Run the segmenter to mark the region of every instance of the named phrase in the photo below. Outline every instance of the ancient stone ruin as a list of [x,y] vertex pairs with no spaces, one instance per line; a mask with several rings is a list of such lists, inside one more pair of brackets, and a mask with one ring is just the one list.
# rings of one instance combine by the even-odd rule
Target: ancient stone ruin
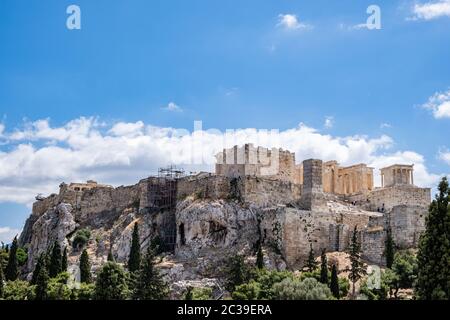
[[185,175],[183,171],[172,169],[160,171],[158,175],[144,179],[132,186],[114,188],[90,182],[86,184],[61,184],[59,193],[37,201],[21,235],[20,243],[29,247],[28,270],[32,270],[38,254],[55,241],[70,248],[69,262],[75,269],[81,252],[71,245],[77,230],[88,228],[92,235],[87,247],[93,259],[93,269],[105,262],[110,249],[118,262],[125,262],[128,256],[132,229],[135,223],[139,223],[142,248],[156,239],[162,243],[169,257],[162,265],[172,282],[214,278],[220,273],[223,259],[237,251],[253,256],[258,244],[262,244],[266,253],[265,262],[268,267],[294,269],[303,267],[311,245],[317,254],[323,249],[332,252],[347,251],[352,232],[356,226],[362,245],[363,258],[370,263],[383,265],[386,234],[389,228],[396,244],[401,248],[414,248],[422,231],[431,197],[430,189],[414,186],[413,165],[396,165],[381,169],[381,188],[374,187],[373,169],[364,164],[342,167],[335,161],[323,162],[314,158],[296,164],[295,154],[281,149],[266,149],[249,144],[229,149],[217,154],[216,173],[203,172],[193,175]]

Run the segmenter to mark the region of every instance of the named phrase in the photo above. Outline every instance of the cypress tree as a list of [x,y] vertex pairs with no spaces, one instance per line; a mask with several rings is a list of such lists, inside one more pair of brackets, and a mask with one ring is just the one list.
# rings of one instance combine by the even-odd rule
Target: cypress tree
[[312,244],[310,244],[310,249],[308,258],[306,266],[309,272],[313,272],[317,267],[317,262],[315,261],[314,252],[312,246]]
[[134,272],[139,270],[141,261],[140,247],[139,232],[138,225],[139,224],[135,223],[133,231],[131,245],[129,258],[128,263],[128,269],[130,272]]
[[320,282],[327,285],[328,285],[328,267],[327,263],[326,250],[324,249],[322,250],[321,259],[321,265]]
[[392,232],[390,226],[387,231],[385,245],[385,250],[384,255],[385,253],[386,264],[387,268],[391,268],[394,261],[395,252],[394,243],[392,236]]
[[4,277],[2,265],[2,258],[0,255],[0,300],[3,296],[4,286]]
[[358,240],[357,233],[357,227],[355,226],[352,236],[350,247],[350,260],[351,264],[350,271],[348,277],[352,282],[352,295],[355,299],[355,289],[356,282],[362,278],[366,274],[366,270],[362,261],[361,256],[361,246]]
[[36,285],[37,283],[38,274],[39,274],[41,269],[45,267],[46,269],[46,255],[45,253],[41,253],[39,256],[33,272],[31,281],[30,282],[31,285]]
[[256,261],[256,265],[258,269],[263,269],[264,267],[264,258],[262,250],[262,246],[260,245],[259,245],[257,253]]
[[58,242],[56,241],[55,240],[52,250],[50,259],[49,274],[50,278],[54,278],[55,277],[60,273],[61,273],[62,267],[62,259],[61,248]]
[[333,295],[336,299],[339,299],[340,297],[339,281],[337,272],[337,268],[335,264],[333,264],[332,269],[331,276],[330,289]]
[[81,254],[80,261],[80,282],[83,283],[91,283],[91,266],[89,261],[89,257],[87,252],[85,248]]
[[134,298],[140,300],[161,300],[167,297],[168,293],[168,287],[158,271],[155,267],[154,260],[155,257],[153,252],[150,247],[149,247],[145,256],[138,275]]
[[115,261],[114,257],[112,253],[112,249],[110,249],[108,253],[107,260],[107,261],[114,262],[115,262]]
[[38,260],[38,264],[41,267],[37,270],[35,269],[36,276],[35,277],[36,284],[35,295],[35,299],[38,300],[45,300],[47,297],[47,290],[49,278],[48,272],[46,266],[43,255],[41,255]]
[[439,193],[433,201],[429,208],[429,213],[426,219],[426,229],[420,238],[418,256],[418,277],[416,287],[416,294],[419,299],[427,300],[450,299],[450,269],[449,264],[450,258],[450,209],[449,205],[450,197],[450,193],[449,184],[447,178],[443,178],[439,185],[438,189]]
[[63,252],[61,266],[61,272],[66,272],[68,267],[68,262],[67,251],[67,247],[65,247]]
[[9,252],[8,264],[7,264],[5,272],[5,277],[7,281],[15,281],[18,277],[19,272],[18,271],[18,265],[16,253],[17,253],[17,249],[18,245],[17,236],[16,236],[13,241],[10,249]]

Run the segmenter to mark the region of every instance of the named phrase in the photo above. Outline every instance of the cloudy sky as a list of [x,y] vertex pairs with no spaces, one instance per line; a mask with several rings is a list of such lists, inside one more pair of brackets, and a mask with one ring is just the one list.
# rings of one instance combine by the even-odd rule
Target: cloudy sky
[[[450,0],[331,1],[327,0],[232,0],[222,1],[200,0],[129,1],[109,0],[1,0],[0,8],[0,241],[7,241],[21,230],[36,193],[50,194],[57,191],[59,183],[92,179],[115,185],[131,184],[155,172],[158,167],[171,163],[185,167],[188,171],[212,170],[213,155],[220,147],[249,142],[270,147],[279,146],[296,152],[297,160],[314,157],[326,160],[336,159],[344,165],[365,162],[375,167],[378,181],[378,168],[395,163],[415,164],[415,182],[420,186],[435,186],[440,177],[450,172]],[[73,3],[81,8],[81,30],[68,30],[66,9]],[[367,28],[367,7],[374,4],[381,8],[381,30]]]

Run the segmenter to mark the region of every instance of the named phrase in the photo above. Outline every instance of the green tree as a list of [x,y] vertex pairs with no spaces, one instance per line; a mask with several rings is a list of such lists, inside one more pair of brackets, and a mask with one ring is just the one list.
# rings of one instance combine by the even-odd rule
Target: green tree
[[310,249],[307,262],[306,267],[309,272],[312,272],[317,269],[318,264],[317,263],[315,259],[314,252],[313,247],[312,249],[312,244],[310,244]]
[[77,288],[73,288],[72,290],[72,294],[71,298],[74,300],[91,300],[94,298],[95,294],[95,284],[92,284],[80,283],[80,286]]
[[149,247],[145,256],[138,274],[136,286],[134,294],[134,298],[140,300],[160,300],[165,299],[168,295],[169,291],[168,286],[158,271],[155,266],[154,260],[155,256],[151,248]]
[[[38,300],[46,300],[47,298],[47,292],[49,277],[46,265],[47,264],[43,261],[37,262],[40,266],[37,273],[35,269],[35,274],[36,272],[35,280],[36,284],[35,293],[35,299]],[[40,255],[39,259],[43,259],[44,255]]]
[[128,298],[129,292],[127,282],[127,276],[124,270],[121,266],[114,262],[108,262],[104,264],[104,265],[98,275],[95,286],[95,298],[99,300],[124,300]]
[[401,251],[396,253],[392,266],[392,270],[386,270],[386,283],[389,287],[391,297],[397,298],[398,291],[401,289],[412,288],[416,280],[417,276],[417,260],[414,254],[408,250],[406,251]]
[[84,249],[81,255],[80,260],[80,282],[83,283],[90,283],[91,281],[91,267],[89,259],[89,256],[86,249]]
[[91,233],[89,229],[82,229],[77,231],[73,240],[72,244],[73,248],[78,250],[83,247],[88,243],[91,236]]
[[260,246],[259,244],[258,248],[256,260],[256,265],[258,269],[263,269],[264,267],[264,258],[262,248],[261,244]]
[[230,258],[227,264],[226,270],[228,275],[226,287],[230,292],[234,291],[235,287],[244,283],[248,281],[250,277],[250,271],[248,267],[245,262],[244,257],[241,255],[236,254]]
[[320,282],[324,284],[328,285],[328,264],[327,260],[326,251],[325,249],[322,250],[321,259],[321,267]]
[[3,272],[2,263],[2,258],[0,255],[0,300],[3,296],[4,288],[4,281],[5,281]]
[[211,300],[212,298],[212,289],[210,288],[195,288],[189,287],[187,292],[186,292],[184,300]]
[[36,285],[37,281],[37,277],[40,272],[41,268],[46,267],[46,255],[44,252],[40,254],[37,261],[33,272],[31,281],[30,282],[31,285]]
[[429,208],[429,213],[426,219],[426,229],[420,238],[418,256],[418,276],[416,289],[416,293],[419,299],[427,300],[450,299],[450,229],[449,184],[445,176],[440,183],[438,189],[439,193],[433,201]]
[[70,300],[72,295],[72,291],[68,285],[69,276],[71,276],[66,272],[62,272],[55,277],[50,279],[48,283],[47,290],[47,300]]
[[13,241],[10,249],[9,252],[8,264],[7,264],[5,272],[5,276],[6,280],[11,281],[13,281],[17,279],[19,274],[18,270],[17,251],[18,247],[18,243],[17,236],[16,236]]
[[232,294],[232,298],[235,300],[256,300],[260,299],[261,287],[260,283],[254,280],[251,280],[250,282],[242,284],[237,286]]
[[50,260],[49,273],[50,278],[54,278],[55,277],[61,272],[62,268],[62,259],[61,248],[58,242],[56,241],[55,241],[52,248]]
[[340,297],[340,292],[338,274],[336,264],[333,264],[332,268],[331,275],[330,289],[333,295],[336,299],[339,299]]
[[325,285],[319,282],[313,278],[307,278],[302,281],[295,279],[287,278],[273,286],[274,296],[277,300],[332,300],[333,296],[329,288]]
[[18,280],[13,281],[7,281],[4,286],[3,299],[6,300],[34,300],[34,286],[30,286],[29,282]]
[[394,261],[395,249],[395,245],[392,236],[392,231],[390,227],[389,227],[386,234],[385,247],[384,255],[385,255],[386,264],[387,268],[391,268]]
[[136,222],[134,225],[132,236],[131,245],[128,263],[128,269],[130,272],[134,272],[139,270],[141,261],[140,245],[139,234],[138,224]]
[[367,273],[364,265],[361,258],[361,246],[358,239],[357,232],[357,227],[355,226],[352,236],[350,247],[350,260],[351,264],[350,271],[348,277],[352,282],[352,297],[355,298],[356,282],[360,280]]
[[28,257],[27,251],[23,248],[18,247],[17,249],[17,253],[16,254],[18,266],[22,266],[25,265],[26,262]]
[[67,247],[65,247],[63,251],[62,257],[61,268],[61,272],[66,272],[68,267],[68,262],[67,251]]

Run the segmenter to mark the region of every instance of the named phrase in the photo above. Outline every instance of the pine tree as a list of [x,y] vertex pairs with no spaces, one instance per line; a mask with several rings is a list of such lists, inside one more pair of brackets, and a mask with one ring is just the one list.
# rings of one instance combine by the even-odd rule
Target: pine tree
[[314,252],[312,246],[312,244],[310,244],[310,249],[308,258],[306,266],[309,272],[313,272],[317,267],[317,263],[314,256]]
[[16,236],[13,241],[10,249],[9,252],[8,264],[7,264],[5,272],[5,277],[7,281],[15,281],[18,277],[19,274],[18,269],[18,265],[16,253],[17,253],[18,243],[17,236]]
[[134,272],[139,270],[141,261],[140,247],[139,232],[138,225],[139,224],[135,223],[133,231],[131,245],[129,258],[128,263],[128,269],[130,272]]
[[66,272],[68,267],[68,262],[67,251],[67,247],[65,247],[63,252],[61,266],[61,272]]
[[338,277],[337,268],[335,264],[333,264],[332,269],[331,276],[330,289],[333,295],[337,300],[338,298],[339,300],[340,296],[339,280]]
[[193,300],[193,288],[189,286],[187,289],[187,291],[185,295],[184,300]]
[[62,261],[61,248],[58,242],[56,240],[53,245],[50,259],[49,274],[50,278],[54,278],[55,277],[61,272],[62,268]]
[[391,268],[394,261],[395,252],[395,248],[394,241],[393,241],[391,228],[389,227],[386,234],[385,249],[384,256],[385,254],[386,264],[387,268]]
[[[0,255],[0,301],[3,296],[4,286],[4,277],[2,265],[2,258]],[[2,245],[3,247],[3,244]]]
[[36,276],[35,277],[36,284],[35,295],[35,299],[38,300],[45,300],[47,297],[47,290],[49,278],[48,272],[46,266],[43,255],[41,255],[38,260],[38,264],[41,267],[37,270],[35,269]]
[[155,267],[154,260],[155,257],[153,252],[150,247],[149,247],[140,268],[138,276],[135,290],[134,294],[134,298],[138,300],[161,300],[166,298],[168,294],[168,287],[158,271]]
[[328,284],[328,267],[326,254],[326,250],[324,249],[322,250],[321,259],[321,266],[320,281],[321,283],[329,285]]
[[87,252],[85,248],[81,254],[80,261],[80,282],[83,283],[91,283],[91,266],[89,261],[89,257]]
[[257,253],[256,261],[256,265],[258,269],[263,269],[264,267],[264,258],[263,254],[262,247],[263,246],[259,245]]
[[127,281],[127,276],[125,272],[121,266],[114,262],[106,262],[103,266],[98,275],[95,286],[95,298],[98,300],[124,300],[128,298],[129,292]]
[[226,285],[227,290],[231,292],[235,290],[235,287],[240,285],[248,281],[250,277],[250,271],[247,265],[246,265],[244,257],[241,255],[237,254],[232,256],[228,262],[226,268],[226,272],[228,276],[227,280]]
[[358,240],[357,231],[357,227],[355,226],[352,236],[350,247],[350,261],[351,263],[350,272],[348,276],[349,280],[352,281],[352,295],[355,299],[356,282],[360,280],[366,273],[366,269],[361,259],[361,246]]
[[416,294],[419,299],[427,300],[450,299],[450,270],[449,266],[450,256],[450,209],[449,205],[450,199],[450,193],[449,184],[447,178],[443,178],[439,185],[438,189],[439,193],[433,201],[429,208],[429,213],[426,219],[426,229],[420,238],[418,256],[418,277],[416,287]]

